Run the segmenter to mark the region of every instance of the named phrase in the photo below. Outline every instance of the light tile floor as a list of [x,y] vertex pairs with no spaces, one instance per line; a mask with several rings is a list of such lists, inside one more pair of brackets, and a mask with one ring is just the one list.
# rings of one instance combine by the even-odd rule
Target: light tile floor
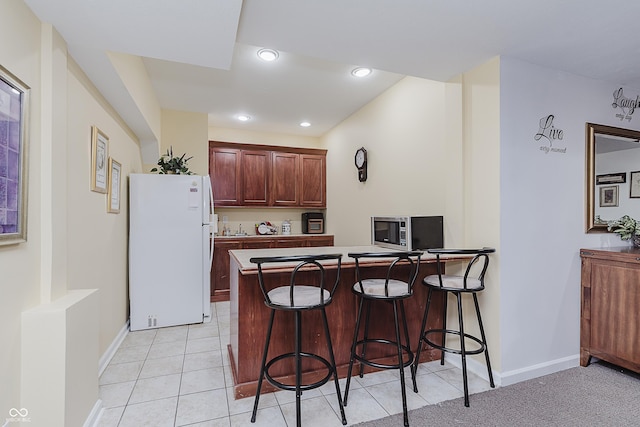
[[[126,337],[100,378],[100,398],[105,409],[100,420],[99,427],[188,426],[210,427],[253,426],[295,426],[295,392],[283,391],[262,395],[255,425],[250,423],[254,397],[234,400],[232,377],[226,350],[229,340],[229,303],[212,303],[212,322],[203,324],[130,332]],[[349,425],[385,417],[402,411],[398,371],[381,371],[352,378],[347,406],[345,412]],[[436,361],[420,364],[417,375],[418,395],[412,391],[407,369],[407,403],[409,410],[463,396],[461,371],[449,364],[441,365]],[[306,427],[320,426],[324,427],[341,426],[334,383],[330,382],[321,387],[304,393],[302,407],[303,422]],[[470,393],[475,393],[489,389],[488,382],[470,373],[469,378]],[[344,393],[345,380],[340,380],[341,392]]]

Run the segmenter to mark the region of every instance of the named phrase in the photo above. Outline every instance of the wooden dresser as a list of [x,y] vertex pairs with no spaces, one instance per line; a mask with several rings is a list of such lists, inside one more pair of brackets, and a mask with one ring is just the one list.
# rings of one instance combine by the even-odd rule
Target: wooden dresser
[[581,323],[580,346],[580,363],[583,367],[588,365],[592,356],[640,373],[640,250],[632,247],[620,247],[601,249],[581,249],[580,254],[582,259],[581,276]]

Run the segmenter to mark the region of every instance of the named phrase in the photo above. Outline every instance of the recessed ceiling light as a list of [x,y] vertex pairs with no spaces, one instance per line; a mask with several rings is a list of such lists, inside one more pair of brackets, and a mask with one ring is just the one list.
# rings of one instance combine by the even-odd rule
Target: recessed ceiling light
[[352,70],[351,74],[356,77],[365,77],[369,75],[373,71],[369,68],[363,67],[359,67]]
[[272,49],[264,48],[260,49],[257,53],[258,57],[263,60],[269,62],[278,59],[279,55],[278,51]]
[[304,121],[299,124],[302,127],[309,127],[311,125],[310,122],[306,121]]
[[241,114],[237,116],[237,118],[238,120],[244,122],[248,121],[252,118],[249,115]]

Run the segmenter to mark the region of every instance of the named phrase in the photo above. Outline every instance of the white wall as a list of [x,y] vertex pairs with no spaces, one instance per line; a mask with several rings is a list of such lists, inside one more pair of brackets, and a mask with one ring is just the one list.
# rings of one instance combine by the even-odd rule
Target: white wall
[[[500,169],[501,205],[501,342],[503,384],[520,380],[577,365],[579,353],[580,289],[580,266],[579,249],[583,247],[618,246],[623,245],[617,237],[609,234],[585,234],[585,122],[636,129],[640,128],[640,116],[623,123],[614,116],[620,111],[612,109],[612,93],[619,85],[590,79],[513,60],[502,58],[501,65]],[[554,114],[554,127],[563,131],[563,139],[553,141],[552,146],[566,152],[543,151],[551,145],[545,139],[535,140],[540,118]],[[625,88],[629,96],[635,97],[637,90]]]

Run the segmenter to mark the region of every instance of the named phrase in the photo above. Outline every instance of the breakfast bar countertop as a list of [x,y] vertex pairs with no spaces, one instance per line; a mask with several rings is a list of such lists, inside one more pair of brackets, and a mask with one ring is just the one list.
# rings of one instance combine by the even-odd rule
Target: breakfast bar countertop
[[[356,264],[353,258],[348,257],[348,253],[361,252],[370,252],[377,253],[395,251],[392,249],[371,245],[365,246],[338,246],[316,247],[276,248],[230,250],[229,253],[236,261],[241,274],[257,271],[257,265],[250,262],[250,258],[257,257],[296,256],[302,255],[333,254],[339,253],[343,255],[342,262],[343,266]],[[421,258],[421,263],[432,263],[436,261],[436,256],[423,251]],[[466,259],[470,256],[455,255],[457,256],[441,256],[441,259],[450,261]],[[326,261],[327,264],[335,263],[335,261]],[[378,262],[386,262],[383,258]],[[295,262],[291,264],[295,267]]]

